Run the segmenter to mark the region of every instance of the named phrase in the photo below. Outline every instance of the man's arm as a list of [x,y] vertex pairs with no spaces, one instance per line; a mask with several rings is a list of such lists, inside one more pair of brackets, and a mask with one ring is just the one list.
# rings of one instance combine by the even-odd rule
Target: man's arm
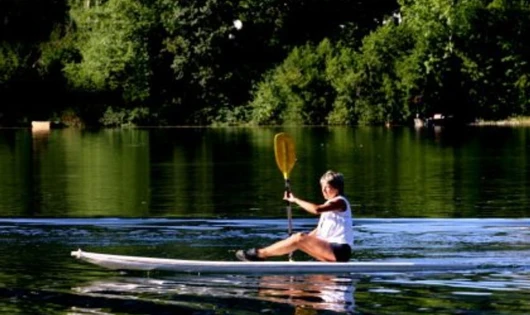
[[342,211],[346,210],[346,204],[343,199],[338,199],[318,205],[298,198],[291,193],[290,194],[286,193],[284,199],[290,202],[295,203],[308,212],[314,214],[319,214],[323,212],[330,211]]
[[309,233],[307,234],[311,236],[316,236],[318,228],[319,227],[316,228]]

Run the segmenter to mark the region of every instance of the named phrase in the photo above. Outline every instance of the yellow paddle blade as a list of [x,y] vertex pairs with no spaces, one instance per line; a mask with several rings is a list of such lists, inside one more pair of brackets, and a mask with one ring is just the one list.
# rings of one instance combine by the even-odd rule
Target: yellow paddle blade
[[294,142],[292,138],[288,135],[284,133],[277,133],[274,138],[274,148],[276,161],[278,166],[280,170],[283,174],[285,180],[289,179],[289,174],[293,167],[296,161]]

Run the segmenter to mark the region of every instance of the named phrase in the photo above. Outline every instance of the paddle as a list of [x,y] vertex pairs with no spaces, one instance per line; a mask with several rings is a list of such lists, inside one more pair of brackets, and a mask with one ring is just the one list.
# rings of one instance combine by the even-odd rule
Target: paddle
[[[294,142],[292,138],[285,133],[277,133],[274,138],[274,145],[275,157],[278,167],[282,173],[285,181],[285,191],[290,193],[290,185],[289,174],[293,167],[296,161]],[[287,202],[288,231],[289,236],[293,235],[292,234],[292,215],[291,206],[290,202]],[[292,260],[292,252],[289,255],[289,260]]]

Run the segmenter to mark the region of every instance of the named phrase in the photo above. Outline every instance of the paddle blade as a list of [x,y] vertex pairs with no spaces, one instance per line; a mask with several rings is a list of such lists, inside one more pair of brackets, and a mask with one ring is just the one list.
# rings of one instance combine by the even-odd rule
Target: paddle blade
[[288,135],[284,133],[277,133],[274,138],[274,144],[275,156],[277,164],[280,170],[283,174],[285,180],[289,179],[289,174],[294,166],[296,160],[294,142],[292,138]]

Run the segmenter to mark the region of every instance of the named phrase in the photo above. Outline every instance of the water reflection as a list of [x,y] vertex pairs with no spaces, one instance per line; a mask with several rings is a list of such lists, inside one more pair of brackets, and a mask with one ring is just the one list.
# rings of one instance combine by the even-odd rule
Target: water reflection
[[525,217],[529,214],[530,148],[526,143],[530,135],[530,128],[508,129],[476,128],[457,131],[443,130],[437,135],[428,130],[416,131],[406,128],[338,128],[214,128],[193,128],[134,130],[54,130],[35,134],[28,130],[0,130],[0,216],[94,217],[100,216],[140,217],[163,216],[234,217],[277,217],[283,215],[283,203],[280,198],[283,182],[274,162],[272,139],[276,131],[288,131],[296,142],[298,162],[292,173],[292,188],[313,201],[321,197],[316,179],[328,168],[337,169],[346,175],[346,192],[352,201],[356,217]]
[[299,309],[328,310],[339,312],[354,312],[354,306],[355,280],[349,277],[339,277],[331,275],[319,275],[293,276],[289,277],[288,276],[264,276],[260,278],[258,293],[259,298],[265,300],[274,302],[291,304]]
[[[505,310],[507,314],[528,314],[530,305],[523,297],[530,292],[530,276],[527,272],[517,273],[505,273],[479,272],[475,273],[427,273],[413,274],[407,273],[355,276],[312,275],[308,276],[239,276],[191,275],[144,277],[123,276],[95,281],[72,289],[75,294],[105,300],[120,299],[123,304],[155,302],[159,305],[183,306],[207,313],[216,309],[229,310],[231,314],[259,313],[282,314],[369,313],[379,309],[386,314],[388,310],[405,313],[436,313],[437,308],[441,313],[452,313],[453,310],[488,303],[492,309]],[[91,305],[85,305],[89,310]]]
[[[80,294],[110,298],[117,296],[129,300],[145,299],[178,302],[186,301],[190,307],[199,307],[193,301],[201,305],[207,300],[218,304],[225,300],[236,298],[251,301],[267,302],[262,310],[288,306],[293,309],[295,314],[312,314],[312,311],[330,311],[344,313],[350,313],[354,311],[354,296],[356,279],[347,276],[341,277],[329,275],[285,276],[280,275],[272,276],[226,276],[182,275],[176,277],[166,278],[120,277],[91,282],[87,285],[73,288],[73,291]],[[249,303],[238,303],[237,308]],[[251,309],[256,310],[255,302]]]

